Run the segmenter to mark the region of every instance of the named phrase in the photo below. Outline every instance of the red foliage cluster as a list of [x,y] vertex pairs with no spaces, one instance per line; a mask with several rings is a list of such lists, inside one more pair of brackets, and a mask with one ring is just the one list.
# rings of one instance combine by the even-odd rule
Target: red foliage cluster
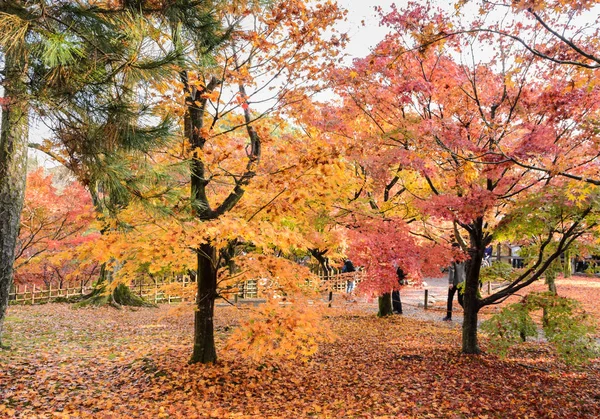
[[[68,181],[64,187],[58,188],[53,183],[53,175],[48,175],[40,168],[28,175],[24,207],[21,219],[21,225],[15,265],[15,283],[20,284],[61,284],[79,264],[70,253],[79,245],[95,239],[99,234],[90,231],[90,224],[96,218],[89,193],[76,181]],[[80,271],[87,281],[96,271],[96,264],[92,264],[86,269]]]

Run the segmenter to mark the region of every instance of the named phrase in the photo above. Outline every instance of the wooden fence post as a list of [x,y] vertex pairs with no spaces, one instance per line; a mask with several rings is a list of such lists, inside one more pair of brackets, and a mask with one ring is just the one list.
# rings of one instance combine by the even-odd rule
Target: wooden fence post
[[427,310],[428,308],[428,289],[425,289],[424,292],[424,309]]

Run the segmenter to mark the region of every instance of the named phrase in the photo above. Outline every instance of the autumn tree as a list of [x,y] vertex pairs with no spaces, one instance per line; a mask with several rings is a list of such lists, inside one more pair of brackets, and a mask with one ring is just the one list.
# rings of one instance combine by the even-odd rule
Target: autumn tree
[[355,69],[347,70],[341,69],[328,74],[334,89],[344,99],[344,106],[338,107],[325,103],[316,103],[306,111],[306,123],[327,136],[342,149],[347,166],[345,195],[331,206],[335,211],[334,221],[346,232],[348,248],[344,252],[356,263],[365,268],[364,278],[357,291],[371,297],[380,297],[380,315],[392,315],[390,300],[391,291],[400,289],[397,273],[399,267],[410,277],[412,283],[419,284],[423,277],[439,274],[441,268],[449,264],[451,257],[448,240],[451,230],[451,224],[444,230],[422,215],[418,205],[419,197],[427,193],[427,184],[421,180],[399,160],[404,144],[396,138],[390,138],[388,130],[397,129],[368,113],[371,106],[354,88],[364,81],[364,88],[370,90],[368,100],[377,101],[377,94],[385,90],[379,86],[379,80],[360,80]]
[[[119,212],[119,222],[129,225],[127,229],[110,229],[86,249],[90,257],[114,268],[117,281],[126,283],[142,276],[154,277],[185,273],[197,267],[197,253],[192,251],[200,240],[209,241],[216,249],[215,297],[232,302],[241,282],[252,280],[258,283],[258,297],[266,300],[265,307],[257,309],[255,321],[243,325],[244,330],[254,330],[242,338],[231,347],[248,355],[268,355],[272,344],[281,338],[287,349],[297,338],[298,347],[305,355],[315,350],[314,345],[309,343],[327,336],[316,323],[307,328],[307,320],[318,316],[318,304],[308,304],[308,299],[317,300],[318,284],[307,268],[295,262],[295,255],[305,254],[307,249],[326,242],[338,248],[333,234],[323,234],[315,223],[314,210],[336,200],[343,170],[334,150],[326,148],[318,136],[309,136],[277,117],[271,116],[255,121],[254,126],[276,145],[263,149],[264,163],[258,168],[253,182],[247,186],[243,199],[230,211],[215,219],[200,221],[190,212],[189,181],[181,185],[178,196],[157,195],[150,200],[172,210],[162,215],[135,201]],[[225,154],[235,149],[240,139],[235,133],[226,133],[220,139],[221,147],[203,155],[207,164],[217,161],[222,169],[238,162]],[[181,295],[188,301],[194,301],[195,287],[183,287],[176,282],[162,288],[171,295]],[[175,165],[174,148],[163,154],[167,166]],[[276,336],[272,336],[270,326],[282,325]],[[235,269],[230,269],[230,262],[235,263]],[[260,322],[269,319],[268,326]],[[217,185],[212,193],[220,192]],[[283,298],[286,306],[279,306]]]
[[[256,122],[270,114],[283,111],[290,104],[304,99],[307,94],[305,81],[318,80],[318,74],[334,55],[341,42],[339,38],[329,39],[325,33],[342,14],[333,3],[309,4],[301,1],[269,3],[251,2],[247,4],[233,3],[222,8],[222,20],[231,27],[229,40],[216,52],[212,69],[201,67],[181,70],[180,86],[185,106],[183,117],[185,144],[190,161],[192,212],[202,223],[211,223],[230,213],[240,202],[250,184],[257,175],[258,168],[264,164],[265,148],[278,148],[277,142],[268,131],[260,130]],[[213,333],[213,313],[216,294],[219,250],[214,240],[200,236],[197,247],[197,309],[195,313],[195,336],[192,362],[214,362],[216,358]],[[228,165],[221,163],[222,158],[228,158]]]
[[[396,144],[395,160],[402,169],[418,174],[421,180],[413,193],[418,199],[421,212],[431,218],[456,222],[467,237],[469,259],[464,294],[463,353],[478,353],[477,334],[477,314],[482,307],[499,302],[540,278],[548,267],[573,242],[595,226],[596,205],[594,199],[584,199],[569,217],[548,219],[548,233],[539,240],[536,252],[524,270],[518,273],[508,286],[485,298],[479,297],[479,273],[484,250],[492,241],[500,224],[518,213],[534,194],[550,200],[555,187],[565,188],[564,180],[550,173],[531,170],[502,155],[514,155],[530,161],[572,161],[578,153],[571,146],[573,142],[587,145],[594,136],[590,117],[596,112],[596,103],[587,92],[583,95],[545,82],[549,79],[566,80],[570,75],[556,72],[551,75],[516,51],[503,48],[488,65],[479,64],[466,54],[471,63],[456,63],[448,51],[460,51],[458,42],[418,49],[412,49],[422,43],[417,37],[424,33],[437,33],[446,22],[438,15],[422,13],[427,9],[416,7],[413,13],[395,10],[382,18],[393,31],[377,48],[373,55],[357,61],[347,74],[354,82],[346,84],[347,106],[360,108],[370,121],[381,128],[380,140],[385,144]],[[583,164],[594,165],[593,161],[579,160],[581,168],[590,169]],[[553,105],[560,99],[572,107]],[[508,60],[509,56],[520,56],[519,60]],[[572,103],[574,95],[580,98]]]
[[68,265],[73,255],[67,255],[72,249],[83,242],[95,239],[96,233],[88,231],[95,216],[89,193],[75,181],[67,182],[60,190],[53,184],[53,174],[45,174],[43,169],[39,168],[28,175],[25,199],[21,220],[19,238],[17,242],[15,262],[15,283],[35,283],[42,277],[48,286],[52,282],[51,278],[56,278],[60,288],[66,275],[61,265]]
[[[571,98],[547,97],[548,101],[568,101],[577,96],[581,98],[590,97],[596,87],[596,74],[600,64],[600,52],[596,41],[600,27],[598,15],[599,5],[597,1],[542,1],[496,2],[463,0],[456,3],[454,14],[431,6],[413,5],[401,12],[409,16],[401,24],[406,32],[415,34],[415,42],[410,46],[416,49],[442,45],[446,42],[459,43],[466,46],[475,39],[481,40],[472,44],[497,54],[502,50],[517,60],[524,59],[535,63],[548,78],[548,84],[555,85],[554,92],[560,95],[568,88],[572,93]],[[505,153],[500,149],[495,152],[528,170],[534,170],[596,185],[600,185],[596,167],[589,163],[599,155],[597,141],[578,141],[576,147],[566,148],[564,157],[555,161],[550,159],[534,161],[515,154]],[[419,18],[424,13],[430,14],[431,22],[425,25]],[[535,125],[531,125],[530,132],[534,136]],[[585,88],[590,88],[590,94],[584,93]],[[546,95],[551,95],[551,89],[547,90]]]

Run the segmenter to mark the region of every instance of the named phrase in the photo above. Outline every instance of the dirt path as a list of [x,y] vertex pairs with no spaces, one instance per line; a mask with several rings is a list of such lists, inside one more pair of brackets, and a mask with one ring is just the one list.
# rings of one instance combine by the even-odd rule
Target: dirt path
[[[422,286],[418,287],[407,286],[401,292],[401,297],[404,315],[425,320],[440,321],[446,314],[446,310],[448,287],[447,276],[440,278],[426,278]],[[453,306],[453,319],[452,323],[458,324],[462,324],[463,312],[455,294]],[[427,311],[424,308],[424,300],[425,290],[427,290],[429,299]]]
[[[401,297],[403,308],[403,315],[407,317],[416,318],[422,320],[433,321],[451,326],[462,325],[463,314],[462,309],[458,303],[456,295],[454,298],[453,311],[453,322],[442,322],[442,318],[446,315],[446,308],[448,287],[447,277],[440,278],[426,278],[421,286],[405,286],[401,291]],[[360,309],[370,312],[376,313],[378,309],[377,300],[368,300],[364,298],[353,298],[350,296],[342,294],[335,294],[333,302],[334,306]],[[425,290],[428,290],[429,301],[427,310],[424,309],[424,300]]]

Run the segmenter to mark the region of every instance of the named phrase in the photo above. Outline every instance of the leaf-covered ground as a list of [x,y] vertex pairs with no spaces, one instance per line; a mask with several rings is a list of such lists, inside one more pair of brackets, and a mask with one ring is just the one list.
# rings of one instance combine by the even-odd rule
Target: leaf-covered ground
[[[157,309],[117,310],[107,308],[74,310],[66,305],[53,304],[33,307],[11,307],[7,321],[8,341],[14,348],[0,353],[0,417],[183,418],[227,417],[280,418],[426,418],[600,418],[600,360],[582,368],[565,367],[544,344],[529,343],[504,360],[491,355],[461,356],[459,324],[425,321],[399,316],[380,320],[361,310],[334,310],[328,320],[339,338],[333,343],[327,344],[307,363],[250,362],[224,350],[220,350],[220,361],[216,366],[187,365],[191,344],[192,323],[189,315],[173,316],[165,305]],[[220,307],[217,313],[219,346],[230,329],[247,311]]]
[[[575,299],[581,303],[582,308],[600,323],[600,278],[593,276],[579,275],[575,275],[569,278],[561,278],[557,279],[557,291],[559,295],[566,297]],[[527,292],[538,292],[547,291],[547,287],[543,282],[539,281],[527,288]],[[506,302],[511,303],[518,302],[520,297],[513,296]]]

